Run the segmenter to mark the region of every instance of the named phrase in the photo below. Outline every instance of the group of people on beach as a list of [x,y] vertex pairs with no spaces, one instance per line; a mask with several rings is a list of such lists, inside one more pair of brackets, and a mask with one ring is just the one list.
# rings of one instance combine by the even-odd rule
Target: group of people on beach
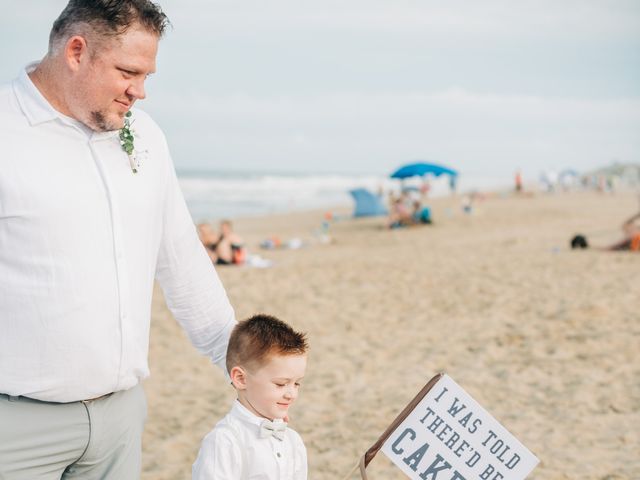
[[242,241],[225,220],[217,233],[208,225],[194,226],[183,197],[163,132],[151,117],[133,105],[146,97],[145,80],[155,72],[158,43],[170,22],[159,6],[149,0],[70,0],[51,28],[47,53],[41,61],[27,65],[11,84],[0,87],[0,254],[0,478],[6,480],[133,480],[141,477],[141,441],[147,409],[142,382],[149,375],[148,354],[151,304],[154,280],[162,287],[167,304],[195,347],[223,370],[238,394],[228,413],[203,441],[191,475],[198,480],[227,480],[249,478],[306,480],[307,456],[301,437],[287,425],[289,407],[296,401],[307,365],[307,337],[275,317],[259,314],[239,323],[213,265],[241,263]]
[[205,248],[207,253],[213,264],[220,265],[242,265],[246,260],[246,250],[242,238],[233,231],[232,222],[229,220],[221,220],[218,234],[209,223],[199,223],[197,227],[199,238]]
[[419,225],[432,224],[431,212],[428,206],[423,205],[423,199],[426,195],[426,192],[417,197],[412,197],[409,192],[403,189],[398,196],[392,191],[389,192],[389,213],[387,221],[387,228],[391,229]]

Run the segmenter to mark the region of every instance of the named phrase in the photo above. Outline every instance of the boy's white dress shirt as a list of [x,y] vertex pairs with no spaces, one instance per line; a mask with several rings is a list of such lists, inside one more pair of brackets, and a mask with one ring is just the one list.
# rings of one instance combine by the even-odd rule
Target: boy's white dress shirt
[[68,402],[95,398],[111,392],[132,388],[149,375],[147,359],[152,295],[155,277],[163,289],[170,309],[195,346],[223,368],[229,334],[235,323],[234,313],[223,287],[197,235],[180,189],[163,132],[146,113],[133,108],[132,126],[141,167],[134,175],[116,132],[94,132],[54,110],[27,75],[36,65],[31,65],[10,85],[0,87],[0,393],[55,402]]
[[255,415],[236,400],[231,410],[203,440],[197,459],[193,466],[192,480],[307,480],[307,457],[305,447],[299,434],[290,428],[285,429],[282,441],[274,436],[262,437],[260,432],[263,419]]

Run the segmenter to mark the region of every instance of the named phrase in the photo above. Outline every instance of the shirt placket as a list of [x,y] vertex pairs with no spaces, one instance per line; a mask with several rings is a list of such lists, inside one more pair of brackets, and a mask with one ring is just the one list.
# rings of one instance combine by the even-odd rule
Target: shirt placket
[[283,479],[287,478],[283,475],[286,473],[284,468],[285,462],[283,447],[284,442],[276,440],[271,437],[270,441],[272,445],[274,456],[276,461],[277,475],[277,479]]
[[117,279],[118,304],[120,347],[118,362],[118,372],[116,382],[115,391],[119,390],[126,373],[126,365],[128,353],[128,348],[126,339],[131,337],[129,286],[123,236],[123,224],[118,203],[114,197],[114,191],[106,168],[101,159],[99,146],[101,141],[106,140],[99,136],[98,140],[94,138],[89,141],[90,149],[104,186],[110,211],[113,250]]

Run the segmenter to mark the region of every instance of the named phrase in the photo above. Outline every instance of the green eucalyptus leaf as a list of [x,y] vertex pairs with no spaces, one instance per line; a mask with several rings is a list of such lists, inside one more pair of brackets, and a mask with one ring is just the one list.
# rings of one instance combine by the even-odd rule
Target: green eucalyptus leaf
[[[119,134],[120,143],[123,150],[130,156],[132,156],[135,150],[134,141],[134,135],[130,128],[132,123],[130,120],[132,113],[131,111],[127,111],[125,115],[123,128],[120,129]],[[132,170],[134,174],[137,173],[137,167],[132,166]]]

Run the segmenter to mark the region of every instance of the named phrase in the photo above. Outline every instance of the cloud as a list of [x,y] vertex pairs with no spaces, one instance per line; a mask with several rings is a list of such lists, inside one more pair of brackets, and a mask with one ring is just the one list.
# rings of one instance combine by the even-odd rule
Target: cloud
[[[289,0],[270,1],[250,0],[239,2],[198,0],[191,9],[175,8],[175,12],[168,1],[167,6],[177,25],[185,23],[207,24],[212,32],[232,33],[246,30],[261,32],[285,29],[304,30],[309,28],[389,31],[418,31],[426,34],[511,36],[556,34],[574,36],[584,34],[606,37],[637,34],[640,29],[640,6],[635,1],[601,1],[567,0],[560,2],[549,0],[526,0],[515,3],[508,0],[488,0],[481,2],[454,0],[444,2],[433,0],[398,0],[391,2],[384,0],[324,0],[320,2]],[[193,11],[199,9],[200,13],[194,19]]]
[[[151,112],[166,117],[173,110],[172,117],[184,120],[166,125],[170,138],[179,151],[186,147],[184,138],[207,138],[185,157],[178,153],[176,163],[191,166],[196,162],[237,160],[236,165],[256,166],[264,163],[290,169],[302,161],[309,167],[341,171],[356,171],[360,168],[384,172],[399,162],[419,158],[439,159],[465,169],[504,171],[528,164],[532,168],[573,166],[577,168],[588,168],[608,162],[613,158],[637,162],[640,149],[640,99],[602,100],[553,98],[519,95],[479,94],[456,87],[434,93],[411,92],[390,94],[369,94],[358,92],[347,92],[313,96],[254,97],[241,94],[232,95],[164,96],[163,106],[155,104]],[[169,105],[182,105],[177,112]]]
[[172,112],[178,116],[220,118],[227,122],[239,120],[257,123],[276,121],[290,121],[300,117],[319,125],[342,118],[344,123],[347,117],[362,120],[384,116],[392,122],[401,118],[413,120],[430,116],[436,118],[480,118],[510,121],[515,118],[560,123],[576,118],[582,118],[582,123],[587,122],[599,123],[607,119],[635,123],[640,122],[640,99],[634,98],[610,99],[578,99],[506,94],[476,93],[459,88],[451,88],[431,93],[413,92],[381,93],[347,92],[322,94],[313,96],[287,95],[258,97],[240,93],[222,96],[200,92],[157,92],[162,101],[152,108],[164,115]]

